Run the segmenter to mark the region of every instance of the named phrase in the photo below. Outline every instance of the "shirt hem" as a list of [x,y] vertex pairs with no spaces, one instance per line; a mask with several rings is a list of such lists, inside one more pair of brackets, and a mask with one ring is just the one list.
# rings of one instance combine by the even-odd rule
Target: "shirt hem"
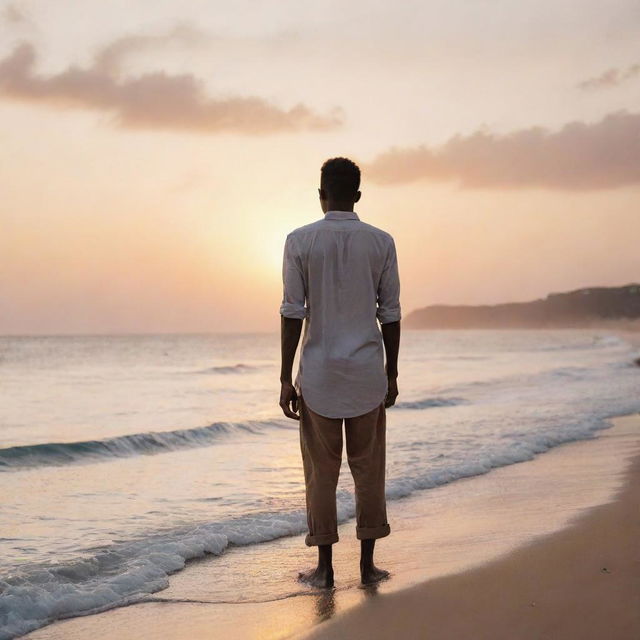
[[349,412],[349,415],[340,414],[338,415],[330,415],[314,408],[313,401],[309,402],[308,398],[300,387],[299,393],[304,399],[305,404],[315,413],[323,417],[334,419],[344,419],[357,417],[370,412],[383,403],[386,396],[386,391],[379,401],[378,401],[364,410],[357,410],[357,412],[353,414]]

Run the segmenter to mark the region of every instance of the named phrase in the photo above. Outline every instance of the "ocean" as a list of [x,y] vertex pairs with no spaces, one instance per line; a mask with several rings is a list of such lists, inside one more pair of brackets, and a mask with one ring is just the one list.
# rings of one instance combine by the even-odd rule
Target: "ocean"
[[[0,337],[0,638],[11,638],[62,618],[83,615],[127,604],[164,589],[189,560],[208,555],[219,556],[232,547],[249,555],[253,545],[305,532],[304,488],[297,422],[283,417],[279,407],[279,336],[274,333],[253,334]],[[595,437],[612,416],[640,411],[640,370],[633,362],[638,350],[622,338],[601,329],[522,331],[404,331],[402,335],[398,402],[387,411],[387,498],[392,501],[506,465],[528,460],[562,443]],[[220,573],[214,589],[229,602],[281,597],[295,588],[276,579],[249,588],[233,574]],[[352,479],[344,463],[338,490],[338,512],[341,523],[354,517]]]

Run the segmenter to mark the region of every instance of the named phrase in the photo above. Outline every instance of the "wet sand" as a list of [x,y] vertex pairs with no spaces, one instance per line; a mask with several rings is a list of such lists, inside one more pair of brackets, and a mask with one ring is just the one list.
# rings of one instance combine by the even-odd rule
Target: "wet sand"
[[[552,640],[632,640],[640,637],[640,455],[636,453],[622,488],[611,502],[596,507],[573,520],[570,526],[558,532],[542,537],[502,558],[470,571],[429,581],[414,588],[372,599],[305,637],[309,639],[380,638],[487,639]],[[626,420],[640,428],[640,418]]]
[[[34,640],[105,638],[133,639],[290,638],[318,632],[313,637],[362,638],[358,625],[367,624],[372,637],[446,637],[446,619],[456,622],[471,615],[495,615],[496,624],[507,615],[506,604],[492,605],[491,597],[502,600],[507,593],[521,594],[513,601],[515,621],[543,620],[542,612],[555,610],[554,624],[576,618],[579,602],[564,600],[572,580],[580,584],[593,574],[623,592],[631,570],[621,556],[595,555],[595,543],[608,543],[612,530],[620,535],[615,545],[623,545],[625,530],[638,539],[637,521],[620,525],[625,506],[615,497],[627,478],[638,478],[638,461],[633,476],[627,475],[635,453],[640,452],[640,415],[615,419],[613,427],[599,432],[595,439],[561,445],[529,461],[495,469],[481,476],[467,478],[388,503],[392,535],[378,543],[376,562],[392,572],[391,579],[371,589],[358,587],[358,544],[353,521],[339,527],[341,541],[333,548],[337,589],[326,593],[310,590],[296,582],[297,571],[312,566],[316,553],[304,545],[304,536],[296,536],[245,548],[233,548],[218,558],[210,557],[190,563],[185,570],[172,576],[170,587],[132,605],[89,616],[60,621],[25,636]],[[466,592],[470,613],[461,616],[461,603],[437,609],[438,618],[422,618],[436,601],[431,590],[442,584],[439,602]],[[544,559],[568,582],[546,587],[543,576],[529,572],[543,560],[526,561],[529,556]],[[236,577],[236,599],[218,590],[216,576],[223,571]],[[602,513],[587,543],[580,545],[581,534],[570,533],[597,513]],[[518,554],[508,568],[496,568],[483,580],[475,578],[512,554]],[[559,530],[559,536],[573,536],[552,552],[544,550]],[[520,636],[511,629],[502,636],[493,629],[488,637],[564,637],[557,635]],[[447,591],[448,580],[462,581],[458,592]],[[605,617],[624,618],[616,606]]]

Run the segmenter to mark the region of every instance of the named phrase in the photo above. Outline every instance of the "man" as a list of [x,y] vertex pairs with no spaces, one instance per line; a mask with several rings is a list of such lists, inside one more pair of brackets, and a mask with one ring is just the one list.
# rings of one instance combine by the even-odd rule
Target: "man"
[[[285,415],[300,422],[300,440],[305,478],[308,528],[307,546],[319,546],[318,565],[314,570],[299,575],[301,579],[319,587],[333,587],[332,544],[338,541],[336,503],[336,491],[342,455],[342,422],[344,418],[348,462],[355,482],[357,537],[361,542],[360,577],[365,584],[378,581],[389,574],[373,565],[375,539],[389,535],[385,497],[385,448],[386,408],[394,405],[397,395],[397,364],[400,336],[399,276],[395,244],[391,234],[361,221],[353,206],[360,198],[360,169],[347,158],[332,158],[321,167],[320,203],[325,218],[293,230],[286,238],[283,263],[283,300],[280,308],[282,357],[280,405]],[[304,331],[298,374],[292,383],[293,363],[305,317]]]

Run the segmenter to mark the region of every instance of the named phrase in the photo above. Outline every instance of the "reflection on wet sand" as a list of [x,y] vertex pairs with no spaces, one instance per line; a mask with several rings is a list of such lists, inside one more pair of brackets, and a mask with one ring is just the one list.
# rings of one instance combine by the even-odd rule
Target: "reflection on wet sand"
[[[314,601],[315,623],[319,624],[328,620],[334,616],[336,612],[336,595],[339,590],[334,587],[330,589],[323,589],[313,596]],[[370,584],[362,585],[358,587],[365,597],[374,597],[379,595],[380,582]]]
[[314,604],[315,606],[316,622],[319,623],[323,622],[331,618],[335,613],[336,608],[335,595],[336,588],[333,588],[324,590],[316,596]]
[[366,596],[377,596],[380,585],[380,582],[375,582],[375,583],[364,585],[360,587],[362,589]]

